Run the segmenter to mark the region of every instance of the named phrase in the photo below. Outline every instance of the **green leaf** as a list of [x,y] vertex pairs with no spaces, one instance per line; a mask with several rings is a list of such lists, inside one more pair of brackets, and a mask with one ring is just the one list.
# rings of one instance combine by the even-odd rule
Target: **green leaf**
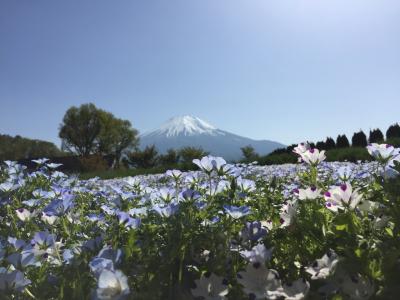
[[347,231],[348,229],[348,225],[346,224],[340,224],[342,225],[337,225],[335,226],[336,230],[341,231],[345,231],[343,230]]

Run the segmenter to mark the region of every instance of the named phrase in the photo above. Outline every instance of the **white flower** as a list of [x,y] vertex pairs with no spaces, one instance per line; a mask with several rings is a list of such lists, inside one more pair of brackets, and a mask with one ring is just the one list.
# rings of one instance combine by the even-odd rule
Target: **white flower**
[[238,282],[242,285],[245,293],[253,296],[253,299],[264,299],[268,297],[268,292],[275,291],[282,287],[277,271],[271,269],[267,269],[264,265],[259,263],[247,265],[246,270],[238,273]]
[[21,208],[16,210],[17,217],[22,221],[29,221],[31,218],[36,216],[37,214],[37,212],[35,211],[31,212],[28,210],[24,208]]
[[293,152],[301,156],[301,154],[302,154],[308,150],[309,148],[310,150],[310,145],[307,143],[299,143],[301,144],[297,144],[299,145],[293,149]]
[[246,250],[240,251],[241,256],[248,260],[251,263],[260,263],[264,264],[265,262],[266,261],[270,259],[272,255],[272,249],[267,249],[264,244],[259,244],[255,246],[250,250]]
[[392,145],[386,144],[382,144],[372,143],[367,146],[367,149],[370,155],[378,159],[387,161],[399,155],[400,151],[400,149],[395,149]]
[[54,215],[52,216],[50,216],[43,212],[41,217],[42,221],[50,225],[52,225],[57,221],[59,217]]
[[306,268],[306,272],[313,276],[310,278],[313,280],[320,279],[324,279],[328,277],[331,273],[333,273],[339,260],[339,259],[336,253],[332,250],[331,250],[320,259],[317,259],[312,265]]
[[284,284],[283,287],[279,288],[275,291],[269,291],[267,292],[269,300],[270,299],[275,299],[296,300],[300,300],[305,298],[309,290],[310,286],[309,282],[301,278],[289,284]]
[[107,269],[103,269],[103,270],[100,274],[98,281],[98,286],[95,295],[94,299],[111,300],[124,299],[130,292],[128,284],[128,280],[126,276],[122,272],[118,270],[116,271],[112,271]]
[[346,207],[344,206],[354,209],[362,199],[362,195],[358,194],[358,189],[353,191],[352,186],[348,183],[346,183],[332,189],[325,193],[326,207],[332,211],[337,212],[339,208],[343,209]]
[[374,293],[375,289],[373,283],[367,278],[359,274],[351,274],[351,275],[344,271],[336,272],[339,274],[335,274],[335,279],[342,293],[346,295],[353,300],[364,300],[371,298]]
[[321,190],[313,186],[306,189],[298,189],[298,191],[297,193],[300,200],[306,200],[308,199],[313,200],[321,196]]
[[281,228],[289,226],[292,222],[297,213],[297,202],[293,201],[287,201],[286,204],[283,205],[281,209],[280,218]]
[[320,151],[317,149],[316,149],[312,148],[314,149],[309,149],[302,153],[300,155],[303,161],[310,165],[316,165],[325,160],[326,159],[325,152],[324,150]]
[[216,300],[225,299],[225,296],[229,293],[228,287],[223,278],[219,277],[214,274],[210,274],[208,277],[204,275],[199,279],[195,280],[196,288],[192,289],[191,288],[191,292],[194,297],[202,297],[207,300]]

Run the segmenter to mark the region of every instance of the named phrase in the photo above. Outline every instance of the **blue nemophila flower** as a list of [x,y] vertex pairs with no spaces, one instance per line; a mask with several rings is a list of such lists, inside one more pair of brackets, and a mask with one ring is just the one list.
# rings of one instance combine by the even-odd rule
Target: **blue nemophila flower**
[[180,197],[187,201],[196,200],[200,198],[201,198],[201,196],[200,192],[190,189],[185,189],[184,191],[180,193]]
[[117,212],[116,214],[119,220],[119,224],[123,224],[126,228],[131,228],[135,229],[139,227],[141,223],[141,220],[137,218],[132,218],[128,213],[120,211],[121,212]]
[[109,300],[111,299],[116,300],[124,299],[130,294],[130,290],[128,284],[128,278],[119,270],[113,271],[104,269],[100,274],[97,282],[98,286],[95,292],[94,299]]
[[175,203],[171,203],[164,206],[156,205],[153,206],[153,210],[157,212],[160,216],[165,217],[169,217],[177,212],[179,208],[179,204]]
[[30,280],[25,278],[24,275],[21,271],[17,270],[13,270],[11,271],[6,269],[2,267],[0,267],[0,291],[15,291],[19,292],[23,291],[25,287],[31,284]]
[[23,204],[29,207],[34,207],[38,206],[41,202],[41,200],[39,199],[31,199],[23,201],[22,200],[22,204]]
[[245,228],[241,231],[242,238],[247,240],[256,241],[266,236],[267,232],[266,230],[259,221],[256,221],[252,222],[246,222],[246,224]]
[[230,216],[235,219],[238,219],[251,213],[250,210],[251,209],[247,206],[241,206],[241,207],[230,205],[224,205],[223,207],[226,213]]
[[212,172],[213,170],[217,172],[220,172],[224,170],[222,169],[226,164],[226,162],[222,157],[206,156],[201,159],[202,160],[196,159],[194,159],[193,162],[195,164],[203,171],[208,174]]
[[254,181],[252,180],[240,178],[237,179],[237,184],[239,188],[239,190],[245,193],[254,192],[256,189],[256,185]]
[[49,247],[53,246],[56,242],[56,236],[47,232],[41,231],[43,232],[39,232],[35,233],[33,238],[30,242],[34,245],[36,245],[42,248],[45,247]]
[[175,169],[173,170],[168,170],[166,171],[166,175],[173,178],[175,180],[180,180],[181,177],[183,173],[179,170],[175,170]]
[[99,277],[102,271],[106,269],[107,270],[114,271],[114,263],[111,259],[100,257],[94,257],[89,263],[89,267],[91,271],[97,279]]

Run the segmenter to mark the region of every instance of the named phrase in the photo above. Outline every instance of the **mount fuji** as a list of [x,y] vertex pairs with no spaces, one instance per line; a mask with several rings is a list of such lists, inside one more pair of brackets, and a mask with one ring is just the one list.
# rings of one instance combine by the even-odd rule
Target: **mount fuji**
[[166,153],[168,149],[178,149],[189,146],[196,147],[200,147],[212,155],[221,156],[230,161],[239,160],[242,158],[242,153],[240,148],[246,146],[251,145],[257,153],[264,155],[269,153],[278,148],[285,147],[282,143],[266,140],[255,140],[237,135],[217,128],[199,118],[191,116],[179,116],[170,119],[155,130],[150,132],[145,133],[140,136],[140,148],[142,149],[147,146],[155,145],[160,154]]

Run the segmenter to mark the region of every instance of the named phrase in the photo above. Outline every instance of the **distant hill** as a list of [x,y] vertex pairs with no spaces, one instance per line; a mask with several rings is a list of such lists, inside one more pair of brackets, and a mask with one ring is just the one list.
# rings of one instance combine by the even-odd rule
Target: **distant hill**
[[160,153],[165,153],[169,148],[177,149],[188,146],[200,147],[214,155],[221,156],[228,160],[238,160],[242,158],[242,153],[240,148],[249,145],[253,147],[258,154],[265,155],[278,148],[286,146],[277,142],[266,140],[255,140],[237,135],[217,128],[199,118],[191,116],[179,116],[171,119],[155,130],[144,134],[140,136],[140,148],[142,149],[147,146],[154,144]]

